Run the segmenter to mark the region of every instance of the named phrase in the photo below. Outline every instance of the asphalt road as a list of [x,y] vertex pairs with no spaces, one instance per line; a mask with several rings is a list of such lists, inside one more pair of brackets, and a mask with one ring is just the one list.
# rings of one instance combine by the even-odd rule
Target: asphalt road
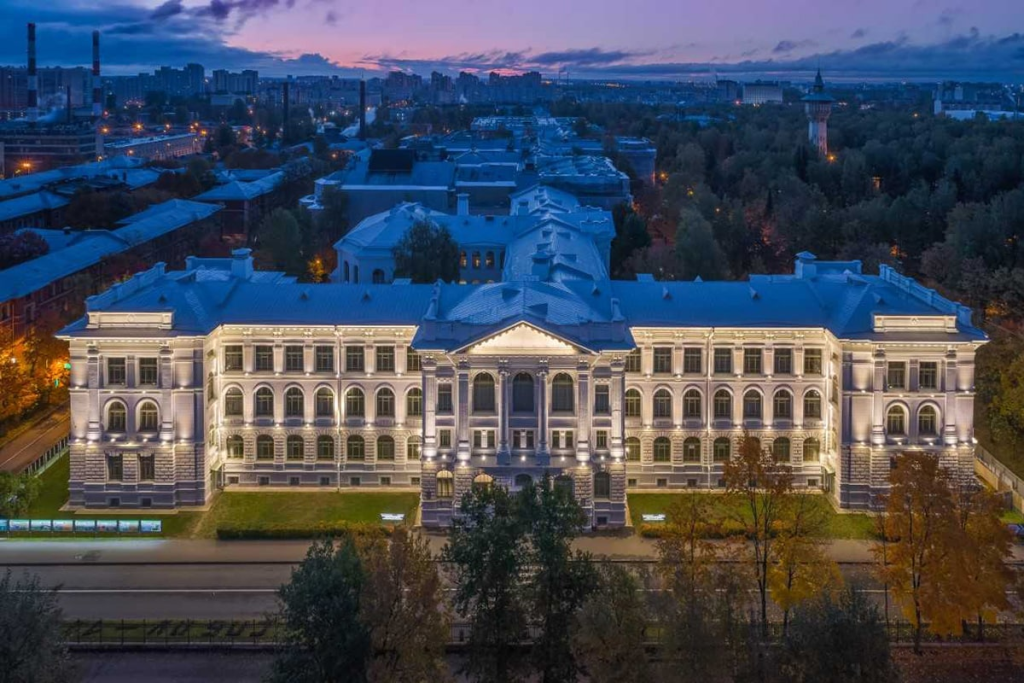
[[216,680],[220,683],[243,683],[260,681],[270,667],[272,655],[267,653],[241,651],[237,652],[79,652],[72,655],[74,671],[72,681],[79,683],[176,683],[203,683]]
[[0,471],[21,472],[61,439],[69,434],[69,417],[68,408],[64,406],[49,415],[34,426],[0,447]]

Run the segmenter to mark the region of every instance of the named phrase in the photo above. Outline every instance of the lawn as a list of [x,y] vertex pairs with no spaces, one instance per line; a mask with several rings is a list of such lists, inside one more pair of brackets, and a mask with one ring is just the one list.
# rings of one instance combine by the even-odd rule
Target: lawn
[[[717,514],[723,517],[735,515],[738,510],[735,503],[723,494],[697,493],[651,494],[628,494],[628,501],[632,522],[635,529],[641,528],[643,514],[651,514],[666,513],[671,504],[682,495],[697,495],[706,497],[713,502]],[[825,510],[829,520],[829,533],[832,538],[841,539],[856,539],[865,540],[873,538],[874,521],[871,516],[861,513],[838,513],[824,495],[814,495],[815,502]]]

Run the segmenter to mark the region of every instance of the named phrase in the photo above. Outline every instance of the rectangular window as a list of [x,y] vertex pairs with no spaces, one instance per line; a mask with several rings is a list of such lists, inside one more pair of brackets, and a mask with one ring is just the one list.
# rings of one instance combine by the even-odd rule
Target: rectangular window
[[683,372],[687,374],[700,374],[702,371],[702,348],[684,348],[684,363]]
[[126,360],[123,358],[109,358],[107,361],[107,385],[126,385]]
[[380,372],[393,373],[395,370],[395,348],[392,346],[379,346],[375,348],[375,371]]
[[437,404],[436,408],[438,413],[444,413],[449,414],[453,412],[453,407],[452,384],[437,384]]
[[804,354],[804,375],[819,375],[823,374],[822,354],[822,349],[805,349]]
[[418,352],[411,347],[407,347],[406,364],[406,372],[417,372],[421,371],[421,358]]
[[273,346],[260,345],[254,347],[254,371],[259,372],[273,372]]
[[473,447],[479,449],[495,449],[495,430],[474,430],[473,437]]
[[634,349],[628,353],[625,358],[625,372],[630,373],[637,373],[641,372],[641,353],[640,349]]
[[345,368],[346,372],[363,372],[365,369],[365,358],[364,347],[360,346],[345,346]]
[[452,435],[451,430],[447,429],[438,430],[438,444],[439,448],[452,448]]
[[732,374],[732,362],[733,356],[732,349],[726,348],[714,348],[714,374]]
[[573,430],[554,430],[552,433],[552,448],[565,450],[573,448]]
[[302,346],[287,346],[285,349],[285,372],[300,372],[304,371],[304,351]]
[[158,382],[157,362],[157,358],[142,358],[138,360],[139,366],[139,385],[144,386],[156,386]]
[[139,472],[139,481],[153,481],[155,478],[155,461],[154,456],[151,455],[147,456],[139,456],[138,462]]
[[123,459],[121,455],[109,455],[107,458],[107,476],[109,481],[123,481]]
[[753,349],[744,349],[744,358],[743,373],[749,375],[757,375],[762,374],[762,349],[757,348]]
[[514,430],[512,437],[512,449],[521,449],[532,450],[535,446],[535,438],[533,430]]
[[597,450],[608,450],[608,431],[604,430],[597,430],[595,437],[595,446]]
[[906,388],[906,364],[903,362],[889,362],[887,370],[887,384],[889,390]]
[[670,347],[656,347],[653,352],[654,362],[653,372],[656,374],[671,374],[672,370],[672,353],[673,349]]
[[595,398],[594,411],[595,415],[605,415],[610,414],[610,404],[609,393],[610,387],[607,385],[601,384],[599,385],[595,385]]
[[315,372],[334,372],[334,348],[330,346],[315,346]]
[[938,387],[938,364],[935,362],[921,362],[919,370],[919,388],[922,390],[936,390]]
[[776,348],[774,351],[774,373],[777,375],[791,375],[793,371],[793,362],[792,349],[786,348]]
[[241,345],[231,345],[224,348],[224,371],[241,371],[243,367],[243,353]]

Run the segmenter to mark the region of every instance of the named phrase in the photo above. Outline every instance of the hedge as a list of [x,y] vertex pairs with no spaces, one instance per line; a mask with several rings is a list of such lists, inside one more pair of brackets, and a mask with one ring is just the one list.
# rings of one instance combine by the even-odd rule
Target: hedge
[[221,540],[287,540],[312,539],[350,535],[357,536],[389,536],[393,533],[394,525],[383,525],[378,523],[360,522],[338,522],[336,523],[319,523],[307,525],[284,524],[255,526],[237,525],[222,525],[217,527],[216,532],[217,538]]
[[[738,522],[734,520],[724,520],[716,528],[707,530],[701,537],[704,539],[723,539],[740,536],[744,536],[746,532],[746,528]],[[638,531],[640,536],[645,538],[658,539],[668,536],[669,523],[642,523],[639,527]]]

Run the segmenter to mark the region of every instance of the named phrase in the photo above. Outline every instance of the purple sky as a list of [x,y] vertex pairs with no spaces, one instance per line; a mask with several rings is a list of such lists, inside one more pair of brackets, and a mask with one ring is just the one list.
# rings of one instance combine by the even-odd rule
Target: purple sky
[[435,68],[443,71],[535,68],[553,76],[562,68],[579,77],[683,78],[694,73],[746,73],[800,76],[819,62],[837,77],[903,77],[920,79],[990,75],[1001,80],[1024,81],[1024,11],[1019,0],[817,0],[735,0],[731,2],[663,0],[404,0],[351,2],[347,0],[165,0],[0,0],[0,63],[21,63],[24,55],[24,21],[35,20],[39,25],[41,63],[87,63],[89,29],[103,30],[106,72],[133,72],[159,65],[198,61],[208,66],[253,66],[268,74],[340,73],[406,68],[426,73]]

